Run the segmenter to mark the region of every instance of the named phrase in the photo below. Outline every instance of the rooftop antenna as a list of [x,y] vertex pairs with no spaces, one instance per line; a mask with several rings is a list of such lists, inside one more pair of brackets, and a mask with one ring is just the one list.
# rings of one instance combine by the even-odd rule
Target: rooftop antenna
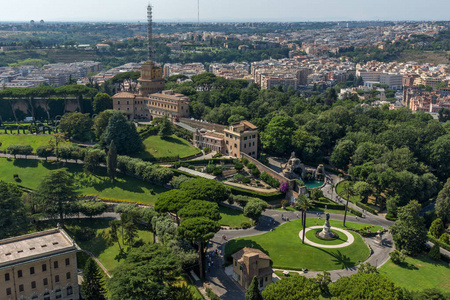
[[200,22],[199,13],[199,8],[200,10],[199,5],[199,1],[201,0],[197,0],[198,4],[198,26]]
[[147,9],[147,18],[148,22],[147,27],[148,49],[147,47],[148,54],[148,58],[149,60],[153,60],[154,49],[153,40],[153,33],[152,14],[152,7],[150,3],[149,2]]

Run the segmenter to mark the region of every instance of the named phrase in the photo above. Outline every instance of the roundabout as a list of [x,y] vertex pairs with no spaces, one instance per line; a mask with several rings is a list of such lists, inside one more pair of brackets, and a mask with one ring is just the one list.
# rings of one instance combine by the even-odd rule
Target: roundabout
[[[331,227],[332,231],[337,231],[343,233],[347,238],[347,240],[339,244],[332,244],[334,245],[317,243],[310,240],[306,237],[306,233],[311,230],[324,228],[322,227],[324,226],[312,226],[305,229],[305,243],[306,243],[312,246],[322,248],[343,248],[351,245],[354,241],[354,237],[352,234],[345,230],[337,227]],[[303,230],[302,229],[299,233],[300,240],[301,239],[302,239],[303,234]],[[326,242],[325,240],[322,242]]]

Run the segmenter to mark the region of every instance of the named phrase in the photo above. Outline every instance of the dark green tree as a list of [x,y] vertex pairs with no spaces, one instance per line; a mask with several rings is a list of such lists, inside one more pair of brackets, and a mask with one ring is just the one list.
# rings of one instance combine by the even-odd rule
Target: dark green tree
[[85,155],[84,159],[83,170],[84,170],[86,174],[91,175],[89,174],[94,174],[96,169],[97,169],[104,160],[105,154],[102,150],[96,149],[92,150],[91,150]]
[[167,117],[164,117],[159,124],[159,130],[158,135],[164,138],[170,136],[173,132],[173,126],[169,120],[168,121]]
[[185,182],[181,184],[180,188],[185,191],[194,199],[210,201],[215,202],[220,202],[227,201],[229,197],[230,193],[229,188],[225,185],[215,180],[206,179],[202,178],[198,178]]
[[103,287],[103,283],[102,276],[98,267],[95,261],[90,257],[86,261],[83,272],[83,282],[81,286],[81,292],[84,299],[89,300],[101,300],[106,299],[105,295],[106,293]]
[[269,285],[263,290],[262,295],[266,300],[277,300],[281,299],[286,300],[311,299],[318,299],[321,294],[321,290],[319,284],[313,279],[309,279],[303,276],[297,275],[285,278]]
[[264,149],[278,155],[284,154],[289,152],[292,148],[292,139],[293,133],[296,128],[294,121],[289,117],[277,116],[271,119],[271,120],[262,133],[261,131],[261,141]]
[[112,115],[116,113],[120,113],[120,112],[112,110],[105,110],[98,114],[94,121],[93,130],[97,140],[101,140],[101,135],[105,132],[107,125],[108,127],[109,120]]
[[73,206],[77,199],[77,193],[74,179],[66,169],[58,169],[56,170],[52,170],[44,176],[37,190],[39,197],[42,198],[45,204],[43,207],[44,213],[50,216],[58,215],[62,226],[64,223],[64,215],[67,214],[73,213]]
[[445,231],[445,229],[443,221],[439,218],[436,218],[432,223],[429,230],[430,234],[436,238],[438,240]]
[[164,246],[160,244],[146,244],[137,248],[131,248],[124,260],[119,263],[114,269],[113,276],[108,282],[108,288],[111,300],[120,300],[124,299],[133,300],[151,299],[158,300],[169,300],[173,299],[177,289],[176,285],[177,279],[181,274],[180,263],[175,254]]
[[109,109],[113,109],[113,104],[111,96],[105,93],[99,93],[95,95],[93,102],[93,110],[95,114],[97,114],[101,113],[101,112]]
[[0,239],[2,239],[13,236],[17,235],[22,232],[26,231],[27,227],[27,216],[24,202],[22,198],[22,191],[15,184],[7,183],[0,181]]
[[63,116],[60,121],[59,128],[63,134],[64,133],[67,138],[74,139],[80,141],[86,141],[90,139],[90,134],[93,123],[92,119],[89,116],[89,114],[83,114],[79,112],[74,112],[72,113],[68,113]]
[[192,200],[187,204],[179,210],[179,216],[184,220],[191,218],[202,217],[206,217],[214,221],[219,221],[221,218],[218,204],[213,202],[201,200]]
[[178,232],[180,236],[193,243],[198,243],[199,261],[200,271],[201,277],[203,277],[204,271],[204,250],[205,246],[209,240],[214,236],[214,234],[220,230],[220,226],[217,221],[211,220],[205,217],[200,217],[196,218],[191,218],[184,221],[181,224],[178,228]]
[[445,225],[450,223],[450,177],[445,184],[443,188],[439,193],[436,200],[436,205],[435,209],[436,211],[436,215],[440,218],[441,218]]
[[245,216],[250,218],[256,222],[257,223],[261,215],[265,210],[268,206],[268,203],[262,200],[258,199],[259,200],[252,200],[248,202],[245,206],[243,211],[244,215]]
[[107,208],[107,204],[105,202],[95,201],[88,201],[80,203],[79,208],[80,212],[84,214],[85,216],[89,216],[91,219],[94,215],[95,216],[99,215],[105,212]]
[[175,189],[159,194],[155,204],[155,210],[161,213],[168,213],[166,212],[174,213],[176,217],[177,223],[179,226],[179,218],[178,214],[179,210],[186,206],[192,199],[191,195],[184,191],[179,189]]
[[346,168],[348,165],[353,154],[356,149],[355,143],[353,141],[349,140],[342,140],[336,145],[330,158],[331,163],[338,168]]
[[405,206],[398,209],[398,217],[394,224],[390,227],[390,231],[392,234],[396,249],[403,250],[410,255],[414,255],[420,253],[424,249],[427,238],[427,231],[424,225],[423,217],[419,215],[421,209],[421,205],[417,201],[413,200]]
[[337,299],[360,299],[370,296],[371,299],[381,299],[385,300],[396,299],[403,299],[403,292],[401,288],[397,286],[389,279],[377,273],[370,273],[368,274],[364,273],[362,274],[357,274],[347,277],[342,277],[329,286],[330,292],[333,297],[337,297]]
[[104,133],[101,140],[101,145],[105,148],[110,145],[110,144],[113,139],[117,149],[117,153],[121,155],[133,154],[141,151],[145,148],[136,129],[134,125],[128,122],[122,114],[118,113],[114,113],[109,119],[108,124]]
[[114,182],[116,176],[117,164],[117,150],[113,140],[112,139],[108,150],[107,159],[107,172],[111,180],[111,182]]
[[263,300],[263,299],[260,293],[259,288],[258,278],[255,276],[254,276],[245,294],[245,300]]

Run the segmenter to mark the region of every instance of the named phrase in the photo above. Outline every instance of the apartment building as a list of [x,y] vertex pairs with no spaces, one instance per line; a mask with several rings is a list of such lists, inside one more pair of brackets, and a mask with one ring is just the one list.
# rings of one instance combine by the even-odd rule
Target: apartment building
[[77,263],[76,254],[80,249],[70,237],[60,228],[20,236],[6,239],[0,241],[0,300],[27,299],[49,300],[60,299],[72,300],[79,299],[80,295],[77,277]]

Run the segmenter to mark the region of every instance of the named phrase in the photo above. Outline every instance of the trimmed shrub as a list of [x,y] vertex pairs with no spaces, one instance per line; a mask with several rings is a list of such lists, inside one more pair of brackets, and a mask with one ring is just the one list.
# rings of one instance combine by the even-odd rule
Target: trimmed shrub
[[242,159],[241,157],[241,161],[246,167],[248,163],[249,162],[247,158],[243,157]]
[[389,253],[389,255],[393,263],[398,264],[404,262],[405,258],[405,254],[398,250],[394,250],[393,252]]
[[440,248],[438,244],[434,244],[432,248],[430,250],[428,254],[428,257],[432,259],[432,260],[439,261],[441,257],[440,252]]
[[249,178],[245,177],[242,179],[242,183],[247,184],[249,184],[251,181]]
[[278,188],[280,186],[280,182],[276,179],[268,174],[269,173],[263,172],[262,172],[260,176],[261,179],[268,184],[274,188]]
[[255,177],[258,177],[260,175],[260,171],[255,167],[256,168],[251,169],[251,175]]

